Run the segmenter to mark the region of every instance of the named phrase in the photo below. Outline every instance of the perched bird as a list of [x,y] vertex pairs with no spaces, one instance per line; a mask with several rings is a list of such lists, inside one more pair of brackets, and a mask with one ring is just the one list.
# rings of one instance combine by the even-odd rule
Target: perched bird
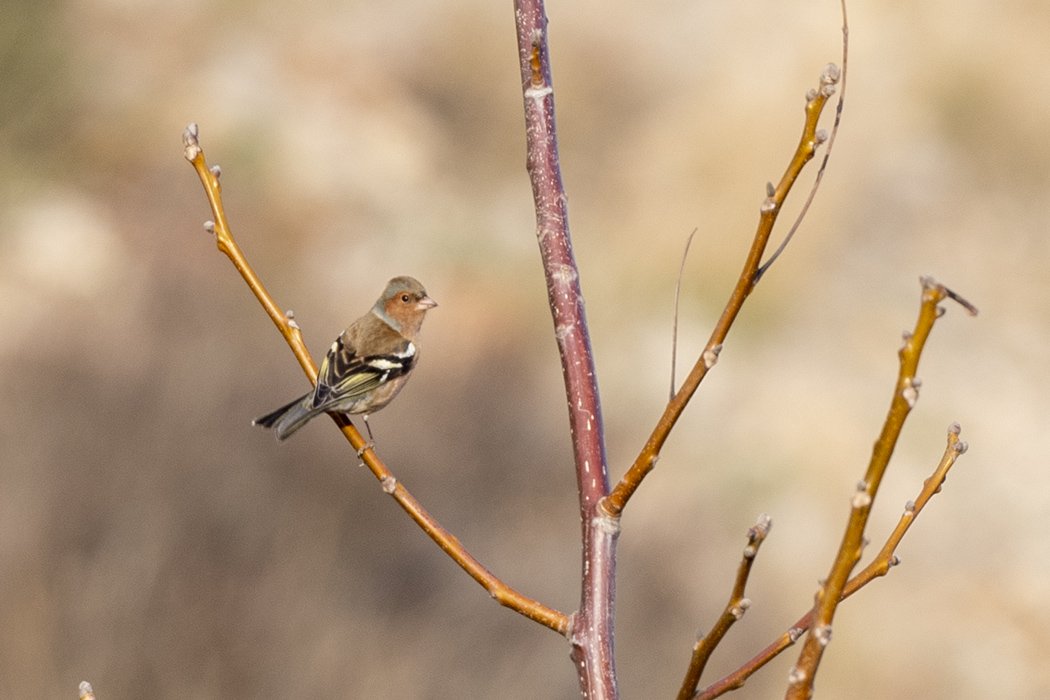
[[333,343],[320,367],[315,388],[295,401],[253,421],[253,425],[274,429],[278,441],[282,441],[316,416],[326,411],[363,416],[371,442],[372,438],[367,416],[384,407],[396,396],[407,380],[419,357],[419,332],[426,312],[437,305],[427,294],[423,286],[412,277],[401,276],[391,279],[383,293],[369,312],[352,323]]

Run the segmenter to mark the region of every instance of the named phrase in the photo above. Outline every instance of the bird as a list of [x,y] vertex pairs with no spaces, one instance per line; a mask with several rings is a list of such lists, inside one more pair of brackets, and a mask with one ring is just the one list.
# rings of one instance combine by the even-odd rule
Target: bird
[[253,425],[273,430],[280,443],[316,416],[326,412],[362,415],[369,435],[369,443],[363,450],[375,445],[367,417],[389,404],[404,386],[419,358],[419,333],[426,312],[437,306],[419,281],[409,276],[401,276],[391,279],[371,310],[352,323],[333,342],[319,369],[315,386],[311,391],[276,410],[252,421]]

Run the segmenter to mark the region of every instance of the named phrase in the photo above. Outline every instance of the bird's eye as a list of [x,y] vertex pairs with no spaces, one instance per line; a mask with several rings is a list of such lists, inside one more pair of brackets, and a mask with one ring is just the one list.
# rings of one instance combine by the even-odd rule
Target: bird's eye
[[401,298],[402,302],[407,303],[410,301],[410,296],[407,294],[402,294]]

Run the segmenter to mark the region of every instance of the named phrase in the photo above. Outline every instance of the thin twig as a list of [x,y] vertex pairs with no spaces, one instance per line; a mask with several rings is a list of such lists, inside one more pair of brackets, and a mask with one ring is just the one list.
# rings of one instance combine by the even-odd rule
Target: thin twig
[[755,278],[756,284],[785,249],[804,219],[820,185],[833,148],[841,120],[846,89],[848,60],[848,36],[849,32],[845,0],[840,0],[843,24],[842,29],[843,36],[842,53],[841,83],[838,89],[839,98],[836,107],[835,117],[823,158],[810,191],[797,217],[782,242],[765,263],[756,271]]
[[[844,600],[874,580],[885,575],[901,561],[896,555],[896,549],[919,514],[933,496],[939,493],[949,470],[968,447],[966,442],[959,440],[960,428],[958,424],[952,424],[948,430],[947,446],[938,466],[932,475],[924,481],[923,487],[915,500],[907,503],[901,518],[879,553],[870,564],[852,578],[844,587],[840,600]],[[745,664],[732,673],[705,688],[695,696],[695,700],[712,700],[727,692],[742,687],[750,676],[792,645],[810,628],[815,612],[815,607],[802,617],[776,640]]]
[[761,545],[771,529],[772,519],[767,515],[763,514],[748,532],[748,543],[744,550],[733,589],[728,602],[714,628],[706,635],[699,638],[694,646],[690,664],[676,700],[690,700],[693,696],[707,662],[714,650],[733,624],[743,617],[750,605],[750,600],[744,597],[746,584],[753,564]]
[[688,238],[684,249],[675,287],[672,335],[671,364],[670,389],[669,401],[673,400],[676,390],[676,365],[678,322],[680,290],[686,261],[691,244],[698,229],[694,228]]
[[[832,621],[851,571],[860,559],[864,543],[864,532],[873,502],[906,419],[918,399],[921,381],[915,376],[923,348],[935,322],[945,311],[938,304],[946,298],[957,299],[956,295],[930,277],[922,277],[922,302],[915,330],[906,337],[900,352],[900,370],[891,405],[879,438],[876,442],[867,470],[851,498],[851,511],[845,534],[829,574],[817,593],[814,619],[797,662],[790,674],[786,700],[807,700],[812,694],[814,678],[824,650],[831,641]],[[965,306],[968,311],[974,307],[967,302]]]
[[829,88],[837,81],[838,70],[830,63],[821,74],[821,89],[811,90],[807,96],[805,125],[798,147],[778,185],[770,188],[760,207],[760,220],[744,268],[716,326],[704,350],[680,389],[666,407],[664,412],[640,453],[609,495],[601,501],[601,510],[612,516],[619,516],[627,502],[646,476],[654,467],[665,441],[707,372],[715,363],[730,328],[755,285],[755,276],[775,222],[785,199],[806,163],[813,158],[819,142],[816,134],[818,120],[827,101],[834,90]]
[[[346,417],[342,414],[330,414],[361,459],[381,484],[383,491],[392,496],[429,537],[501,604],[563,635],[570,629],[568,616],[523,595],[501,581],[465,550],[456,537],[440,526],[400,483]],[[276,305],[246,260],[230,231],[222,203],[218,169],[208,169],[198,138],[198,126],[190,123],[183,135],[185,155],[199,175],[213,212],[214,222],[207,222],[205,228],[215,234],[219,250],[228,256],[280,331],[312,384],[316,383],[317,372],[315,364],[304,344],[297,324]]]

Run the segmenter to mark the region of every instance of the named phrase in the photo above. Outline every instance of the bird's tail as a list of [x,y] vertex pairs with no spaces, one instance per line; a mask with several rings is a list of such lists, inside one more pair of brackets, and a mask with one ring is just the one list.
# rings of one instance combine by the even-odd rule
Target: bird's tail
[[307,400],[312,396],[311,392],[268,414],[253,420],[251,424],[274,430],[278,441],[282,441],[304,425],[319,412],[307,406]]

